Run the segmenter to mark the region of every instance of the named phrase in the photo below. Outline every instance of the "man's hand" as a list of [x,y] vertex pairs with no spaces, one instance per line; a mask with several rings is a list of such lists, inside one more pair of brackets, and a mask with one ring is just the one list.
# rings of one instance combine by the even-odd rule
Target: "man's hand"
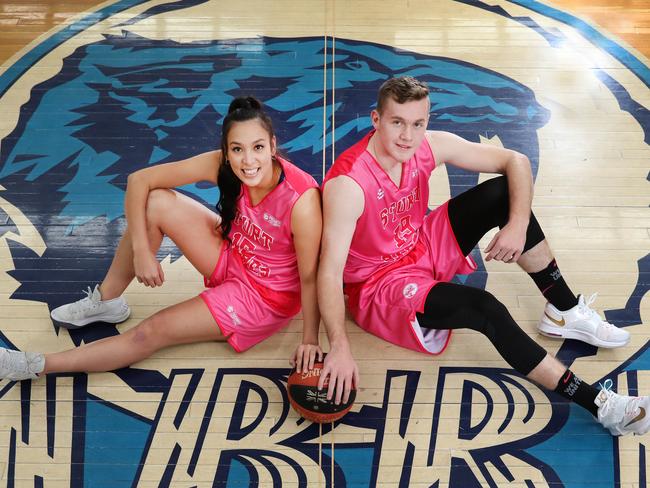
[[352,356],[348,345],[343,346],[333,346],[329,353],[326,355],[318,386],[318,389],[321,390],[329,376],[329,382],[327,394],[327,400],[334,398],[335,404],[346,403],[349,398],[350,392],[353,387],[358,389],[359,381],[359,374],[358,367]]
[[320,361],[323,361],[323,352],[321,348],[318,344],[299,344],[290,360],[290,365],[296,368],[297,373],[307,372],[313,369],[316,358]]
[[485,249],[486,256],[485,260],[489,261],[493,259],[498,261],[502,261],[506,263],[512,263],[517,261],[521,255],[525,244],[526,236],[526,227],[512,225],[508,223],[500,230],[497,233]]

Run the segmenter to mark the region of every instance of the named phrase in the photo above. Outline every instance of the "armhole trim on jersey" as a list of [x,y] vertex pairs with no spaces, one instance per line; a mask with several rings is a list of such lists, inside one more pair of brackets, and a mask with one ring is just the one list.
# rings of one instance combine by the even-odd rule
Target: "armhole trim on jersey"
[[431,156],[433,160],[434,164],[434,168],[435,170],[438,166],[438,163],[432,148],[431,143],[429,139],[425,133],[425,140]]

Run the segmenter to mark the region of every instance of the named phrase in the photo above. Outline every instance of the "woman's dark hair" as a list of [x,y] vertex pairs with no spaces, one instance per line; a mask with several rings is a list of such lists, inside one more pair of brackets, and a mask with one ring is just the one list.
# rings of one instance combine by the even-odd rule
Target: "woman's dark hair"
[[234,123],[257,119],[268,133],[271,140],[275,136],[271,119],[263,110],[261,102],[255,98],[249,96],[234,99],[229,106],[228,112],[223,122],[221,141],[222,161],[218,175],[218,186],[221,194],[215,208],[222,218],[221,227],[222,238],[229,240],[229,235],[236,212],[236,204],[241,192],[241,181],[234,173],[227,158],[228,152],[228,135],[231,128]]

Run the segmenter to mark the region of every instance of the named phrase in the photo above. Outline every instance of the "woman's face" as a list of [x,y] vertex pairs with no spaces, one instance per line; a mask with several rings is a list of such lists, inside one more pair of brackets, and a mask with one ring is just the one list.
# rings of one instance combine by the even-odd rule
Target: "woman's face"
[[233,123],[227,135],[227,158],[235,175],[248,187],[262,187],[272,184],[273,178],[273,157],[276,151],[276,144],[275,137],[271,137],[258,118],[246,121]]

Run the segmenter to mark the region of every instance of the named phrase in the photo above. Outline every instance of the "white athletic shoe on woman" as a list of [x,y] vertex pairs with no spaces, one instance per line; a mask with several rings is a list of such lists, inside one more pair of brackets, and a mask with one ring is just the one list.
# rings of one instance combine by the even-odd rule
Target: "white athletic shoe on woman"
[[561,311],[548,302],[538,326],[539,332],[547,336],[579,340],[595,346],[606,348],[614,348],[624,346],[630,341],[630,335],[628,331],[619,328],[601,318],[597,312],[590,307],[597,297],[595,292],[586,302],[583,295],[578,296],[579,301],[576,306],[566,311]]
[[650,397],[646,396],[640,397],[633,397],[620,395],[610,390],[613,381],[609,379],[601,387],[602,389],[594,401],[598,408],[598,421],[611,432],[611,434],[617,436],[632,433],[636,435],[642,435],[646,433],[650,430],[650,415],[647,414],[650,407]]
[[0,379],[15,380],[15,381],[31,379],[36,379],[39,373],[43,372],[45,362],[43,354],[30,352],[17,351],[4,348],[0,348]]
[[102,301],[98,285],[91,291],[90,286],[85,292],[87,296],[84,298],[75,302],[63,305],[51,311],[51,317],[55,325],[69,329],[78,328],[94,322],[120,323],[128,319],[130,313],[130,309],[125,299],[121,296],[114,299]]

